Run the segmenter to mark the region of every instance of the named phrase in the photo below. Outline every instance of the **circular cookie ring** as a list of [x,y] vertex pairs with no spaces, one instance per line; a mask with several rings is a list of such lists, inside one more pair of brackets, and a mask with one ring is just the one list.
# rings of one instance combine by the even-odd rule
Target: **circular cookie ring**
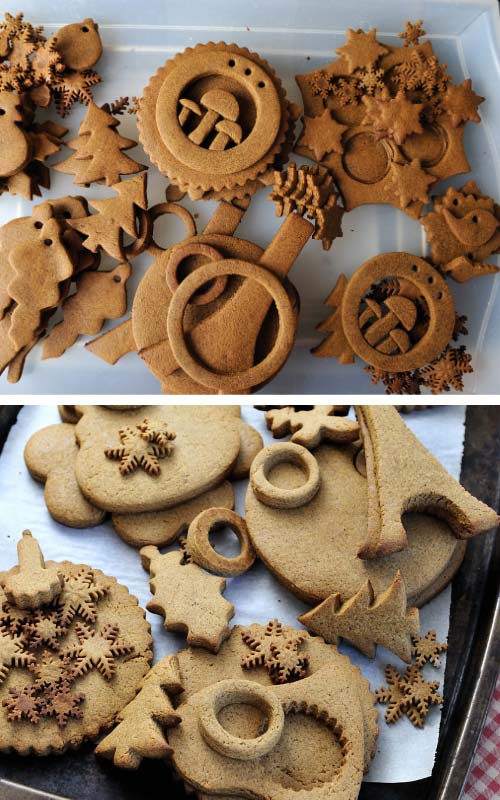
[[[203,568],[220,576],[233,577],[243,574],[251,567],[255,560],[256,555],[250,539],[247,527],[244,519],[232,510],[222,507],[203,510],[190,524],[187,535],[187,548],[194,561]],[[210,542],[209,536],[212,531],[228,526],[236,535],[240,543],[240,554],[232,558],[223,556],[216,551]]]
[[[173,64],[159,91],[156,106],[156,123],[161,138],[175,158],[189,167],[203,173],[225,176],[239,172],[251,167],[271,149],[279,132],[282,110],[280,98],[272,80],[263,66],[242,53],[214,49],[210,52],[209,59],[204,51],[185,51],[182,58]],[[179,103],[191,84],[196,81],[212,75],[235,81],[243,85],[251,97],[256,109],[254,127],[241,142],[227,150],[208,149],[195,143],[188,138],[179,121]],[[215,123],[219,117],[215,111],[211,115]]]
[[[417,369],[429,363],[439,356],[450,342],[455,324],[455,308],[452,295],[445,281],[437,271],[423,259],[408,253],[395,252],[383,254],[369,260],[359,267],[348,282],[342,302],[342,323],[345,335],[351,347],[358,356],[371,365],[390,372],[401,372]],[[403,278],[416,285],[427,303],[430,318],[427,330],[423,337],[407,352],[391,355],[380,352],[369,344],[359,326],[359,305],[372,286],[387,277]]]
[[[313,454],[304,447],[291,442],[287,442],[269,446],[260,451],[252,463],[250,474],[250,483],[257,498],[267,506],[275,508],[299,508],[312,500],[319,490],[321,481],[319,466]],[[298,487],[290,489],[275,486],[268,479],[269,472],[280,463],[293,463],[305,470],[307,479],[305,483]]]
[[148,210],[138,209],[139,225],[139,232],[136,240],[129,244],[123,247],[124,256],[127,260],[138,256],[148,249],[150,244],[153,230],[153,224]]
[[[243,391],[267,381],[284,363],[293,345],[295,324],[295,316],[292,304],[284,286],[276,276],[266,269],[252,263],[233,259],[226,259],[222,261],[205,264],[186,277],[172,297],[168,310],[167,327],[170,346],[179,367],[198,383],[211,389],[232,392]],[[205,367],[194,358],[186,345],[183,320],[186,308],[196,290],[209,281],[222,275],[236,275],[256,281],[267,289],[275,303],[279,318],[279,329],[273,348],[260,363],[239,373],[231,374],[216,373]]]
[[[199,726],[201,734],[211,748],[226,757],[246,761],[257,759],[267,754],[278,744],[284,728],[285,714],[280,700],[270,688],[251,681],[232,679],[228,679],[219,682],[208,688],[199,707]],[[266,732],[256,738],[244,739],[231,734],[219,723],[218,716],[226,706],[242,703],[250,705],[262,711],[268,719],[268,726]]]
[[[190,212],[185,208],[176,203],[162,202],[150,208],[148,212],[152,226],[157,218],[165,214],[173,214],[181,219],[185,226],[185,234],[184,238],[190,238],[196,235],[196,224]],[[161,255],[167,248],[163,248],[156,243],[153,238],[153,231],[151,231],[151,240],[147,248],[148,254],[154,257]]]
[[[193,241],[175,246],[170,251],[165,269],[167,286],[173,294],[180,286],[177,276],[177,271],[179,266],[186,257],[200,255],[207,257],[209,262],[219,261],[224,258],[216,248],[200,242]],[[192,297],[191,304],[196,305],[204,305],[210,303],[222,294],[226,287],[228,278],[227,275],[221,275],[203,292]]]

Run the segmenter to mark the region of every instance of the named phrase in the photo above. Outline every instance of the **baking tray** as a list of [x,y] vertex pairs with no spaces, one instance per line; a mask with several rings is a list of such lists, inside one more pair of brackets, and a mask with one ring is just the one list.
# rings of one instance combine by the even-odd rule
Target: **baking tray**
[[[267,59],[282,79],[290,99],[303,105],[294,76],[329,64],[344,41],[346,28],[377,28],[381,41],[401,45],[397,35],[407,19],[423,19],[431,43],[457,83],[470,76],[476,92],[488,99],[481,106],[482,125],[468,124],[465,130],[465,145],[472,172],[439,183],[434,193],[442,193],[449,185],[460,186],[473,176],[484,191],[500,199],[500,21],[497,0],[333,0],[155,0],[139,3],[115,0],[1,0],[0,9],[24,10],[26,18],[54,33],[62,24],[91,16],[98,21],[105,49],[98,67],[104,81],[93,89],[98,105],[124,95],[140,95],[157,68],[176,53],[199,42],[224,40],[251,49]],[[422,226],[403,212],[389,206],[369,205],[355,209],[344,217],[342,238],[336,239],[329,253],[322,250],[320,242],[309,241],[289,274],[302,299],[297,342],[285,367],[263,390],[270,394],[384,394],[384,386],[372,384],[360,361],[350,366],[312,356],[309,350],[323,338],[314,327],[328,315],[323,303],[341,272],[349,277],[366,259],[387,251],[406,250],[420,256],[427,252]],[[112,367],[85,350],[84,343],[89,337],[83,337],[60,358],[42,361],[40,344],[29,356],[21,383],[9,385],[4,374],[0,379],[0,394],[159,394],[159,383],[136,354],[129,354]],[[471,352],[475,372],[465,376],[465,393],[499,394],[498,345],[500,334],[500,275],[486,276],[464,285],[449,282],[459,313],[467,315],[469,335],[464,340]],[[75,187],[71,176],[52,171],[52,188],[32,203],[4,194],[0,200],[0,222],[31,213],[32,206],[42,199],[77,193],[92,198],[113,194],[106,186]],[[276,218],[265,188],[256,193],[237,234],[265,246],[284,220]],[[182,234],[182,226],[170,216],[160,219],[155,227],[161,244],[174,243]],[[150,204],[163,201],[167,180],[152,166],[147,173]],[[128,284],[129,299],[152,259],[145,255],[133,260],[133,274]],[[200,231],[215,209],[215,203],[182,201],[197,215]],[[75,137],[85,110],[77,105],[64,122],[70,130],[68,140]],[[121,135],[138,140],[135,117],[123,115],[120,128]],[[139,147],[131,151],[131,156],[145,165],[150,162]],[[65,159],[71,151],[64,149],[52,162]]]
[[[484,721],[500,665],[500,532],[492,533],[469,541],[466,562],[453,580],[448,652],[444,688],[445,702],[434,770],[431,778],[408,783],[388,784],[364,783],[359,800],[459,800]],[[173,800],[186,797],[182,788],[160,762],[144,762],[137,772],[122,771],[93,755],[94,745],[88,744],[77,751],[45,758],[26,758],[10,755],[0,755],[0,799],[5,800],[30,800],[36,798],[69,798],[73,800],[139,800],[158,791],[158,785]],[[466,488],[494,508],[500,509],[500,406],[472,406],[467,408],[461,481]],[[0,450],[19,410],[20,406],[0,406]]]

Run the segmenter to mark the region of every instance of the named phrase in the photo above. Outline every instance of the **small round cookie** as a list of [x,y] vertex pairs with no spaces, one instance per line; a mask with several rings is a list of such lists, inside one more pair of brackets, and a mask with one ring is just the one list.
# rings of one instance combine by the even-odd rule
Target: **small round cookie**
[[[404,522],[410,546],[400,552],[382,558],[363,560],[358,557],[359,548],[366,541],[368,513],[368,498],[367,481],[356,468],[355,461],[359,448],[354,444],[339,446],[324,443],[314,453],[321,479],[321,487],[310,502],[298,508],[272,507],[260,501],[250,485],[246,499],[246,523],[258,556],[283,584],[302,599],[315,604],[336,592],[341,594],[343,601],[353,596],[369,578],[376,595],[388,587],[399,569],[405,582],[409,606],[422,606],[446,586],[461,564],[465,550],[465,542],[456,539],[446,522],[433,516],[419,513],[404,514]],[[294,464],[280,463],[268,472],[268,480],[274,487],[278,500],[281,495],[286,499],[291,491],[304,485],[304,472]]]
[[214,506],[234,509],[234,493],[230,481],[225,481],[218,486],[192,499],[171,508],[139,514],[113,514],[111,520],[115,531],[129,544],[138,548],[148,545],[163,547],[173,542],[182,533],[186,532],[193,519],[204,510]]
[[[202,511],[191,523],[188,530],[186,542],[186,551],[196,564],[210,572],[225,577],[233,577],[243,574],[253,565],[255,558],[255,552],[249,536],[245,520],[233,511],[223,508],[214,507]],[[236,535],[240,543],[240,554],[235,557],[226,557],[217,552],[210,542],[210,534],[216,530],[225,527],[230,528]]]
[[30,437],[25,447],[24,457],[27,468],[34,479],[45,484],[44,496],[48,511],[57,522],[72,528],[81,528],[94,527],[102,522],[107,514],[87,500],[81,492],[75,476],[75,462],[78,450],[75,438],[75,425],[67,423],[62,423],[49,426],[38,431]]
[[[133,699],[152,661],[152,640],[144,612],[125,586],[95,568],[64,562],[47,562],[46,567],[57,567],[63,579],[62,591],[53,603],[31,611],[24,611],[4,602],[0,614],[0,662],[2,666],[2,680],[0,684],[0,751],[39,755],[58,754],[77,747],[84,741],[97,738],[98,734],[112,725],[120,709]],[[0,573],[0,587],[4,585],[11,571]]]
[[80,446],[76,461],[76,476],[83,494],[98,507],[114,513],[135,513],[160,510],[178,505],[220,484],[231,472],[240,450],[240,406],[162,406],[158,405],[120,411],[94,406],[82,406],[83,415],[76,427],[76,437]]

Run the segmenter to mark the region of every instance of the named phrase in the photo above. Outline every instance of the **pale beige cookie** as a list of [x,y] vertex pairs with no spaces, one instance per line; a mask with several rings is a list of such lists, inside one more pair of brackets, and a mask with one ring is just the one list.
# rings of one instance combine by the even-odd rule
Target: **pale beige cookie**
[[[46,567],[62,574],[63,587],[55,602],[32,611],[24,611],[5,603],[0,612],[0,752],[14,751],[22,755],[47,755],[78,747],[83,741],[97,738],[100,731],[110,727],[121,709],[133,699],[152,660],[150,628],[144,613],[126,587],[94,568],[63,562],[47,562]],[[0,586],[5,587],[14,571],[0,573]]]
[[221,595],[227,585],[225,579],[208,574],[193,563],[183,564],[183,554],[181,550],[172,551],[162,555],[155,546],[147,546],[140,551],[143,566],[151,575],[150,587],[154,597],[147,605],[147,609],[164,617],[164,629],[173,631],[186,632],[188,643],[205,647],[213,652],[217,652],[221,644],[229,635],[228,621],[234,616],[234,606]]
[[115,531],[129,544],[138,548],[148,545],[163,547],[171,543],[182,533],[186,532],[190,523],[201,512],[207,508],[216,507],[234,508],[234,493],[230,481],[225,481],[218,486],[190,500],[168,509],[134,514],[113,514],[111,520]]
[[232,480],[240,480],[248,477],[249,472],[252,461],[263,446],[263,441],[262,437],[255,428],[241,420],[240,429],[240,451],[238,457],[231,474]]
[[292,406],[267,411],[265,416],[267,427],[272,433],[274,438],[281,438],[291,433],[291,441],[310,449],[317,447],[322,441],[345,442],[357,441],[359,434],[359,426],[356,422],[336,415],[336,406],[332,405],[326,406],[314,406],[309,410],[296,411]]
[[[47,507],[51,515],[56,521],[69,527],[78,528],[92,527],[100,524],[106,516],[105,512],[92,505],[82,494],[75,477],[75,462],[78,450],[75,438],[75,425],[67,423],[62,423],[49,426],[38,431],[30,437],[25,447],[24,454],[25,463],[33,478],[45,484],[44,496]],[[67,415],[66,409],[63,413]]]
[[[233,626],[230,637],[222,644],[216,657],[201,647],[190,647],[180,651],[177,655],[183,691],[179,698],[181,708],[183,703],[196,692],[219,681],[231,678],[250,680],[262,685],[270,686],[278,677],[273,665],[274,659],[269,642],[273,644],[274,653],[278,650],[283,661],[287,660],[289,645],[293,641],[296,656],[305,670],[301,677],[306,677],[329,665],[334,669],[339,687],[355,688],[361,705],[364,724],[365,771],[374,757],[378,733],[377,713],[374,707],[374,700],[368,681],[364,679],[359,668],[352,664],[347,656],[340,654],[335,646],[326,644],[321,637],[309,635],[306,630],[298,630],[286,627],[275,620],[267,625],[253,624],[246,627]],[[242,706],[232,709],[231,720],[233,725],[240,720],[248,722],[248,707]],[[332,766],[340,764],[339,753],[327,748],[328,757],[332,757]],[[259,715],[252,717],[255,736],[261,723],[261,719]],[[268,654],[267,660],[260,656],[256,646],[260,643],[263,651]],[[220,716],[224,723],[228,720],[228,711]],[[289,679],[296,680],[299,676],[295,672]],[[253,650],[248,642],[255,642]],[[312,730],[317,727],[311,722]]]
[[[306,602],[317,603],[338,591],[344,601],[353,596],[368,578],[376,594],[385,590],[399,569],[405,582],[409,605],[420,607],[446,586],[460,565],[465,551],[465,543],[457,540],[445,521],[422,513],[410,513],[403,517],[409,544],[405,550],[383,558],[363,560],[358,557],[358,551],[366,539],[368,508],[367,481],[353,465],[359,448],[352,444],[341,447],[323,443],[310,455],[318,464],[321,486],[314,498],[305,505],[295,508],[274,508],[261,502],[250,486],[246,499],[246,522],[257,554],[280,581]],[[268,479],[278,495],[281,488],[285,497],[292,489],[304,486],[304,473],[294,464],[282,463],[268,471]],[[289,442],[288,447],[299,447]],[[270,449],[284,445],[271,445]]]
[[340,637],[348,640],[370,659],[375,657],[377,644],[382,645],[409,664],[412,658],[412,638],[419,635],[419,611],[414,608],[408,609],[404,583],[398,571],[389,587],[375,598],[372,586],[368,579],[353,597],[342,603],[339,593],[332,595],[315,608],[299,617],[299,621],[315,633],[321,635],[326,641],[337,644]]
[[457,538],[466,539],[496,527],[500,520],[496,512],[468,493],[421,443],[405,424],[395,409],[390,406],[357,406],[356,412],[361,428],[365,453],[368,488],[368,523],[367,540],[360,549],[359,556],[365,559],[375,558],[403,550],[407,545],[407,537],[401,518],[405,511],[422,511],[444,518]]
[[[182,723],[169,732],[169,741],[173,748],[173,763],[180,775],[199,791],[288,800],[306,791],[311,800],[334,796],[340,800],[357,800],[362,779],[364,760],[363,716],[355,687],[340,684],[334,667],[329,665],[304,680],[280,686],[260,686],[244,680],[232,679],[214,684],[193,695],[177,709]],[[268,728],[254,735],[254,715],[232,722],[231,717],[221,720],[223,711],[230,715],[232,707],[241,705],[254,706],[268,718]]]
[[[80,447],[76,461],[76,476],[82,492],[92,503],[105,510],[118,513],[132,513],[159,510],[178,505],[220,484],[231,472],[240,450],[240,410],[238,406],[150,406],[122,411],[93,406],[82,406],[83,415],[76,427],[76,436]],[[163,441],[165,429],[176,438],[168,442]]]
[[[189,526],[186,541],[186,552],[193,561],[205,570],[224,577],[233,577],[243,574],[252,566],[255,560],[255,552],[249,536],[245,521],[241,516],[226,508],[220,508],[212,507],[199,513]],[[240,551],[236,557],[226,557],[217,552],[210,541],[210,534],[218,529],[229,527],[236,535],[239,541]]]
[[181,719],[174,711],[169,695],[182,691],[178,671],[178,663],[175,656],[166,656],[149,671],[141,683],[141,688],[136,697],[121,710],[117,718],[118,726],[102,740],[95,750],[96,754],[112,760],[115,766],[130,769],[137,769],[144,758],[167,759],[172,751],[164,734],[164,730],[177,724]]
[[61,574],[55,566],[46,565],[37,540],[33,538],[30,531],[25,530],[17,546],[19,564],[11,569],[3,585],[5,596],[10,603],[20,609],[27,609],[34,610],[55,600],[61,593],[63,580]]

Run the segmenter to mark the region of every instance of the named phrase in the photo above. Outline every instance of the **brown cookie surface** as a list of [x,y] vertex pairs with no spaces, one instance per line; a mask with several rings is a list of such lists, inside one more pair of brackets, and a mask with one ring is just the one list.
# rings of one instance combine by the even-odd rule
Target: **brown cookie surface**
[[[366,479],[357,471],[354,462],[358,448],[354,445],[341,446],[321,445],[313,452],[319,467],[321,485],[313,499],[303,507],[282,509],[268,506],[258,500],[250,486],[246,499],[246,519],[251,538],[258,555],[279,580],[304,600],[315,603],[338,591],[344,601],[354,595],[368,578],[377,594],[387,588],[397,570],[401,571],[406,586],[409,605],[421,606],[448,584],[460,565],[465,551],[465,543],[457,541],[446,522],[429,515],[414,513],[404,515],[403,521],[408,537],[408,547],[399,553],[368,561],[358,558],[359,549],[366,541],[368,514],[368,493]],[[267,477],[275,487],[294,488],[304,484],[304,473],[293,464],[278,464]]]

